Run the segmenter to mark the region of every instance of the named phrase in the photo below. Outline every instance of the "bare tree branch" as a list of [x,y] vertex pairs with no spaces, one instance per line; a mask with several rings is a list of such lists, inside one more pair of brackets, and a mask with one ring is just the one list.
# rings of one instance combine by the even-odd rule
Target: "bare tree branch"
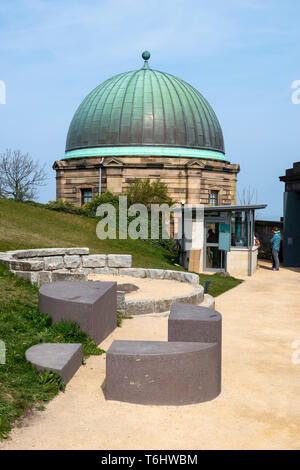
[[38,187],[45,185],[48,178],[45,166],[41,167],[38,162],[33,160],[28,153],[24,154],[19,150],[6,149],[6,151],[0,155],[0,197],[12,197],[17,200],[32,200],[36,198]]
[[257,204],[257,190],[253,188],[249,185],[248,188],[242,188],[244,189],[240,192],[238,192],[238,199],[240,204],[242,205],[246,205]]

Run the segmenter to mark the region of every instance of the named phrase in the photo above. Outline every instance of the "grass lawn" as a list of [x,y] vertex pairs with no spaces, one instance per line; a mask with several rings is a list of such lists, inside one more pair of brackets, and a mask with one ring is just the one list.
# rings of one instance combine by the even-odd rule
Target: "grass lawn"
[[[0,439],[6,437],[13,423],[27,411],[33,407],[42,409],[42,404],[55,396],[61,388],[59,381],[46,375],[41,377],[25,359],[25,350],[38,342],[82,342],[84,356],[91,354],[101,354],[102,352],[76,325],[65,322],[52,325],[49,317],[38,312],[38,288],[25,281],[14,277],[0,262],[0,339],[6,343],[6,364],[0,364]],[[134,267],[142,267],[183,270],[183,268],[174,265],[171,253],[161,248],[154,247],[142,240],[99,240],[96,235],[96,220],[79,215],[57,212],[5,199],[0,199],[0,251],[19,249],[58,247],[89,247],[91,253],[121,253],[132,254]],[[199,278],[202,285],[207,278],[212,282],[208,291],[215,297],[243,282],[231,277],[223,277],[218,274],[210,275],[200,274]],[[118,326],[122,320],[119,316]]]

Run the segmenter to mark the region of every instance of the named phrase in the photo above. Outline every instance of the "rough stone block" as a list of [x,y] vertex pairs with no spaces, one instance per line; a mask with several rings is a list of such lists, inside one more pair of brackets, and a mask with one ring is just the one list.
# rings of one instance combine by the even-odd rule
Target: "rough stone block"
[[44,269],[47,270],[58,270],[64,268],[64,260],[63,256],[50,256],[44,258],[45,264]]
[[100,274],[115,275],[119,273],[119,272],[118,268],[112,268],[104,267],[102,268],[94,268],[92,269],[92,273],[96,274]]
[[27,258],[43,257],[64,255],[67,249],[63,248],[46,248],[44,249],[38,249],[22,250],[18,250],[14,252],[13,257],[18,259]]
[[65,270],[60,270],[56,271],[53,271],[52,276],[52,280],[53,282],[60,281],[86,281],[86,275],[83,273],[73,273],[69,271]]
[[170,310],[172,303],[172,299],[160,299],[155,301],[155,312],[159,313],[164,312],[166,312]]
[[117,316],[116,318],[117,304],[116,283],[112,282],[54,282],[50,284],[42,286],[39,291],[39,309],[41,313],[49,314],[54,323],[64,320],[76,322],[84,332],[94,339],[97,345],[103,340],[116,328]]
[[65,255],[64,258],[64,264],[66,268],[79,268],[80,266],[80,256],[78,255]]
[[199,285],[199,276],[197,274],[189,273],[182,273],[184,281],[189,283],[193,285]]
[[9,268],[16,271],[38,271],[44,269],[44,261],[42,260],[25,260],[27,261],[19,260],[13,260],[9,262]]
[[159,269],[147,269],[146,272],[146,277],[148,277],[154,279],[163,279],[164,277],[165,270]]
[[214,310],[215,308],[215,298],[209,294],[204,294],[204,298],[203,302],[201,306],[204,307],[209,308]]
[[14,275],[18,277],[22,278],[32,283],[30,284],[39,283],[39,276],[40,272],[36,271],[13,271]]
[[26,351],[25,356],[28,361],[39,371],[47,370],[59,373],[59,374],[67,384],[82,364],[82,345],[77,343],[41,343],[33,346]]
[[88,255],[89,253],[89,248],[84,247],[82,248],[78,248],[74,247],[76,248],[67,248],[65,251],[66,254],[69,255]]
[[125,314],[125,292],[121,291],[117,291],[117,311],[121,312],[121,313]]
[[52,281],[52,272],[50,271],[40,271],[38,274],[39,277],[38,282],[39,286],[41,286],[45,284],[51,283]]
[[125,311],[126,315],[135,315],[153,313],[155,312],[155,300],[148,299],[146,300],[130,300],[126,301],[125,307]]
[[105,267],[106,265],[106,255],[100,254],[94,254],[96,255],[92,255],[82,256],[82,267],[92,268]]
[[130,255],[125,255],[111,254],[107,256],[108,264],[109,267],[127,267],[125,268],[131,267],[132,263],[132,256]]
[[119,268],[119,274],[122,275],[135,277],[140,278],[145,278],[146,276],[146,272],[147,270],[143,268]]
[[87,276],[91,273],[95,272],[94,271],[93,268],[85,268],[81,267],[80,269],[80,273],[81,272]]
[[175,280],[180,281],[182,280],[182,276],[181,272],[177,271],[169,270],[164,270],[164,279],[171,280]]

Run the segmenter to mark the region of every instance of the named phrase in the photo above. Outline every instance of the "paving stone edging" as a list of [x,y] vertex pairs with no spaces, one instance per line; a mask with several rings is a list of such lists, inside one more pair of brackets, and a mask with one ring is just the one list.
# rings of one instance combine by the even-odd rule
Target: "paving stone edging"
[[174,296],[169,298],[138,300],[125,300],[125,292],[117,291],[117,310],[126,315],[135,315],[165,312],[171,308],[173,302],[182,302],[197,305],[204,300],[204,289],[199,284],[199,278],[196,274],[172,270],[137,268],[132,268],[132,256],[127,254],[89,254],[89,247],[78,248],[52,248],[8,251],[0,253],[0,261],[7,266],[13,274],[41,286],[48,283],[67,280],[86,281],[89,274],[116,274],[142,278],[174,280],[191,284],[196,287],[193,292],[180,296]]
[[195,287],[194,291],[188,294],[176,296],[157,299],[133,300],[125,300],[125,293],[118,291],[118,310],[122,313],[128,315],[140,315],[165,312],[169,310],[174,302],[182,302],[197,305],[203,301],[204,295],[204,289],[199,283],[199,276],[196,274],[172,270],[151,269],[141,268],[119,268],[118,274],[122,275],[126,275],[134,277],[168,280],[175,280],[181,282],[186,282],[191,284]]

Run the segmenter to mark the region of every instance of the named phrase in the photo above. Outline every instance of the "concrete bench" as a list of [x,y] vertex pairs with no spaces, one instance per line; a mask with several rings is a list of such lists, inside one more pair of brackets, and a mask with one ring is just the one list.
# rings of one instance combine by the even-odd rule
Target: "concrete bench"
[[168,324],[168,342],[146,341],[114,341],[107,352],[106,361],[106,380],[105,387],[106,399],[123,401],[140,404],[165,405],[180,405],[204,402],[214,398],[221,392],[221,327],[222,319],[219,313],[207,307],[198,307],[190,304],[174,303],[171,308]]
[[82,345],[75,343],[41,343],[33,346],[26,351],[25,356],[28,361],[39,371],[48,370],[59,373],[59,374],[67,384],[82,364]]
[[183,405],[203,402],[214,399],[220,392],[220,366],[218,345],[214,343],[184,342],[129,341],[114,341],[107,352],[106,359],[106,372],[105,393],[106,399],[122,401],[147,405]]
[[222,317],[218,312],[210,308],[181,303],[174,303],[171,307],[171,309],[168,321],[168,341],[175,341],[210,342],[214,342],[218,343],[221,350],[222,322]]
[[62,281],[60,282],[54,282],[50,284],[46,284],[39,289],[39,312],[50,315],[54,323],[64,320],[76,322],[84,332],[94,339],[97,345],[102,341],[116,328],[117,322],[117,284],[114,282],[82,282]]

